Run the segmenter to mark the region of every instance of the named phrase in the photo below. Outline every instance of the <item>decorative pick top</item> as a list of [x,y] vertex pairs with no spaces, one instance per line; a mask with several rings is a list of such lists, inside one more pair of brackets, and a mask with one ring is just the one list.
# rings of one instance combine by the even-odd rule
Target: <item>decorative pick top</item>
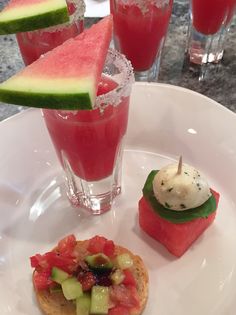
[[204,203],[210,198],[211,194],[209,186],[206,180],[202,174],[197,170],[193,167],[182,163],[182,157],[181,155],[178,163],[170,164],[159,170],[154,178],[153,183],[153,188],[154,194],[159,203],[160,203],[165,207],[172,210],[181,211],[189,209],[198,207]]

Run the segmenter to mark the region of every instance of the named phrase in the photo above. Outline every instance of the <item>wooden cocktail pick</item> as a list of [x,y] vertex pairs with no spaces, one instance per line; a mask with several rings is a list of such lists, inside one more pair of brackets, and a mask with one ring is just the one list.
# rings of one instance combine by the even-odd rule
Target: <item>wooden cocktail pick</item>
[[177,174],[180,175],[182,172],[182,156],[180,156],[178,166]]

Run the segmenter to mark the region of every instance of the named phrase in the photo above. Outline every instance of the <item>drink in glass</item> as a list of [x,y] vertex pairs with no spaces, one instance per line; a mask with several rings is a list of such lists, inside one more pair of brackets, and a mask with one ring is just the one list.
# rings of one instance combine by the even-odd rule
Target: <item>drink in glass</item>
[[17,40],[20,51],[25,64],[28,65],[39,58],[42,55],[56,47],[60,45],[64,42],[70,38],[74,37],[82,32],[84,28],[83,18],[84,18],[85,5],[83,0],[67,0],[68,9],[70,16],[70,21],[67,23],[59,25],[33,31],[18,33],[16,35]]
[[121,167],[124,139],[126,133],[128,118],[129,98],[133,81],[133,75],[132,68],[129,61],[121,54],[113,50],[109,50],[97,93],[95,108],[91,110],[65,111],[44,109],[43,112],[45,121],[50,135],[60,161],[65,171],[67,188],[67,194],[73,206],[85,208],[91,210],[93,214],[100,214],[110,209],[112,204],[113,198],[121,192]]
[[114,21],[114,35],[115,47],[124,54],[131,62],[135,72],[135,76],[137,80],[152,81],[157,78],[161,51],[164,42],[168,27],[172,9],[173,0],[110,0],[110,8]]
[[222,59],[223,55],[225,38],[229,29],[230,23],[234,14],[236,5],[236,0],[191,0],[190,5],[191,23],[189,29],[188,52],[191,62],[197,64],[202,64],[210,62],[216,63]]

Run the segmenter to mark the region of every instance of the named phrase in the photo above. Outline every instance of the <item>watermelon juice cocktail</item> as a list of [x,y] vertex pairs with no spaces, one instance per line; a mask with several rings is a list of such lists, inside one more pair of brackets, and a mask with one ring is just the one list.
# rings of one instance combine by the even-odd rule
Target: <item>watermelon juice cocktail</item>
[[225,35],[226,36],[236,8],[236,0],[191,0],[190,6],[191,22],[189,33],[188,51],[190,56],[190,61],[199,64],[210,62],[217,62],[222,59],[223,55]]
[[122,0],[110,0],[110,9],[114,19],[114,33],[115,45],[132,63],[137,79],[144,80],[153,80],[157,77],[158,63],[161,51],[167,31],[172,10],[173,0],[130,0],[126,1]]
[[17,40],[20,51],[25,64],[28,65],[35,61],[42,55],[60,45],[70,38],[74,37],[81,33],[84,29],[84,17],[85,7],[84,0],[67,0],[68,10],[70,17],[70,21],[67,23],[59,25],[33,31],[18,33],[16,35]]
[[93,214],[99,214],[111,208],[113,198],[121,192],[121,167],[124,138],[126,132],[128,120],[129,99],[133,77],[132,67],[124,56],[115,51],[110,50],[108,54],[102,77],[98,88],[95,108],[91,110],[65,111],[44,109],[43,112],[47,127],[57,153],[66,174],[67,192],[69,199],[74,206],[86,208],[92,210]]

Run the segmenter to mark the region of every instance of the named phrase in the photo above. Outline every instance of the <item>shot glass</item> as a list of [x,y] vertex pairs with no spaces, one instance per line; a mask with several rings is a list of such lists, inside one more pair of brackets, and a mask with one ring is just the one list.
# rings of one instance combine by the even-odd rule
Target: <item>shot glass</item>
[[191,63],[200,65],[210,63],[218,63],[222,59],[224,50],[224,44],[236,7],[236,0],[190,0],[190,20],[187,51]]
[[116,49],[123,53],[131,61],[135,74],[135,79],[138,81],[156,81],[158,76],[161,52],[167,32],[170,18],[172,10],[173,0],[110,0],[110,10],[113,15],[114,25],[114,42]]
[[85,8],[84,0],[67,0],[68,9],[70,16],[70,21],[66,23],[59,25],[37,30],[33,31],[18,33],[16,35],[17,40],[20,51],[25,65],[29,65],[36,60],[42,55],[56,47],[60,45],[68,39],[74,37],[82,32],[84,28],[84,21],[83,23]]
[[73,206],[88,209],[94,214],[101,214],[111,208],[114,197],[121,193],[121,188],[122,156],[123,152],[124,140],[127,128],[129,104],[131,89],[134,78],[131,64],[125,57],[125,56],[114,50],[109,50],[100,82],[97,93],[95,108],[91,110],[65,111],[57,110],[43,110],[44,119],[59,159],[64,170],[68,198]]

